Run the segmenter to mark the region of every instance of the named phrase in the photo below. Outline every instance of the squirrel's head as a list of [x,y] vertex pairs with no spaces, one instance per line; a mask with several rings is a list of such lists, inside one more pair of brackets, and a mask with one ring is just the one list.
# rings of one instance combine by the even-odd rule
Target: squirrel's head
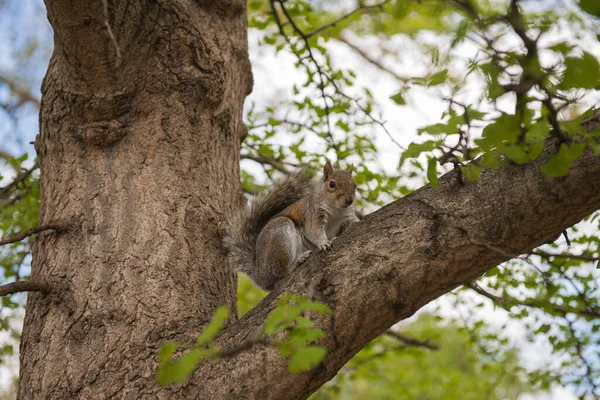
[[324,166],[323,171],[324,175],[323,180],[325,193],[330,202],[330,204],[338,208],[345,208],[349,206],[353,203],[355,195],[356,185],[354,180],[349,172],[337,169],[334,170],[330,162],[328,160]]

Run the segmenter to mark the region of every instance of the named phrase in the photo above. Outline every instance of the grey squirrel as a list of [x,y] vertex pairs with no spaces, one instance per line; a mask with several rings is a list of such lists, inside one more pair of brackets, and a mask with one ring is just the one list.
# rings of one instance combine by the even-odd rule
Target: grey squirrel
[[307,169],[290,176],[277,185],[265,196],[256,198],[249,207],[245,207],[237,211],[231,219],[224,241],[228,254],[228,262],[234,270],[245,272],[258,285],[264,289],[269,290],[298,264],[302,262],[311,252],[330,250],[331,240],[347,229],[350,224],[358,221],[353,204],[357,185],[349,172],[333,168],[330,162],[326,162],[323,169],[323,177],[313,184],[311,180],[311,175]]

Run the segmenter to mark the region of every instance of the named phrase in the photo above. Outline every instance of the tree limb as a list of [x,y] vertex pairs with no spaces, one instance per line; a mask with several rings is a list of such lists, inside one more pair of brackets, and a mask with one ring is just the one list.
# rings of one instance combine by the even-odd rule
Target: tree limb
[[18,281],[14,282],[0,286],[0,297],[21,292],[30,292],[34,291],[45,292],[51,292],[51,287],[47,283],[28,281]]
[[215,376],[224,375],[229,380],[239,382],[249,378],[248,371],[258,378],[268,373],[271,379],[265,381],[260,393],[270,393],[266,398],[304,399],[330,378],[355,354],[370,341],[399,321],[409,317],[427,303],[461,285],[473,280],[513,255],[529,253],[538,246],[553,240],[564,230],[600,208],[600,158],[588,149],[565,177],[553,178],[543,175],[539,166],[558,149],[559,141],[553,138],[541,158],[532,164],[482,170],[479,182],[460,184],[451,172],[440,178],[438,190],[427,186],[367,216],[334,241],[332,251],[315,255],[281,282],[261,303],[219,337],[218,342],[224,349],[239,344],[264,321],[265,316],[276,307],[278,298],[285,293],[305,294],[307,282],[320,274],[322,278],[315,286],[314,298],[327,304],[334,312],[332,316],[319,316],[315,323],[327,333],[321,344],[327,348],[328,354],[321,366],[309,373],[291,376],[278,352],[268,346],[254,346],[236,356],[215,365],[203,365],[197,373]]
[[22,240],[29,236],[48,230],[60,231],[60,227],[56,225],[39,225],[39,226],[32,228],[21,233],[13,237],[0,240],[0,246],[8,244],[17,242]]

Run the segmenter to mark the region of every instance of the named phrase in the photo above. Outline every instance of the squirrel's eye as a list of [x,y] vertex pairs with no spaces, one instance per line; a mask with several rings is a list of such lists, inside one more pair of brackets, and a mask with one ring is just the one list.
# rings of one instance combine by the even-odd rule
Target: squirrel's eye
[[334,181],[330,181],[329,183],[329,187],[332,189],[335,189],[336,185]]

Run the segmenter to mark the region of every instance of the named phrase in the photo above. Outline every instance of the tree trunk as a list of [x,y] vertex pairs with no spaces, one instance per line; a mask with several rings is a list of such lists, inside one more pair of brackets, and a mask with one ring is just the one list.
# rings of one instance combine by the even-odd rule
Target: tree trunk
[[50,294],[30,293],[22,338],[20,399],[149,399],[304,399],[332,376],[368,342],[433,299],[478,276],[513,255],[525,252],[550,240],[600,206],[600,159],[590,151],[577,161],[568,177],[548,178],[539,171],[539,163],[483,171],[478,183],[460,183],[452,172],[439,180],[440,189],[424,188],[373,213],[335,241],[332,251],[319,254],[278,284],[265,300],[238,322],[230,325],[217,340],[223,349],[233,349],[253,337],[283,292],[313,296],[333,308],[333,316],[318,316],[317,323],[327,334],[322,343],[329,351],[324,363],[313,371],[291,376],[275,348],[258,343],[218,363],[204,362],[186,384],[161,389],[155,382],[158,348],[168,340],[193,341],[219,304],[235,307],[235,280],[224,263],[219,231],[225,217],[241,200],[238,170],[240,140],[246,135],[242,123],[242,102],[252,86],[246,39],[245,1],[144,1],[135,5],[122,1],[110,1],[107,30],[102,3],[47,1],[49,17],[55,31],[55,49],[43,87],[40,135],[36,144],[40,158],[42,195],[41,224],[60,224],[65,230],[40,235],[35,244],[31,279],[50,283],[56,290]]
[[[244,0],[183,2],[173,1],[110,1],[105,15],[102,1],[78,2],[47,0],[48,15],[55,32],[55,47],[42,88],[40,134],[36,141],[41,170],[41,223],[58,223],[66,229],[59,234],[41,234],[33,247],[32,280],[46,281],[63,290],[50,295],[29,294],[21,346],[21,372],[19,390],[20,399],[50,399],[153,398],[161,391],[155,381],[157,349],[167,340],[190,340],[209,319],[217,306],[224,304],[236,308],[235,275],[223,264],[224,254],[220,240],[223,218],[241,198],[239,171],[240,138],[246,134],[242,119],[242,103],[251,89],[252,80],[247,48],[246,4]],[[173,398],[168,392],[162,391],[161,398]]]

